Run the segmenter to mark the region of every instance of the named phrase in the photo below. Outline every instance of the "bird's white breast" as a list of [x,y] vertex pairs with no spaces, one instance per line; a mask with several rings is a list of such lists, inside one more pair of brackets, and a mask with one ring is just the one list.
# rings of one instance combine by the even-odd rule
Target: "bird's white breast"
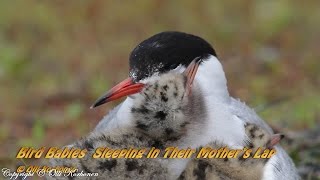
[[228,92],[227,85],[227,81],[222,66],[217,58],[213,56],[209,56],[207,60],[202,63],[199,68],[195,79],[195,83],[193,90],[197,90],[199,88],[204,98],[206,110],[208,114],[206,123],[204,131],[202,130],[198,130],[202,133],[198,136],[207,137],[201,142],[206,144],[213,141],[219,141],[224,143],[231,147],[238,148],[242,148],[243,141],[247,139],[244,128],[244,122],[235,115],[230,111],[230,105],[231,99]]

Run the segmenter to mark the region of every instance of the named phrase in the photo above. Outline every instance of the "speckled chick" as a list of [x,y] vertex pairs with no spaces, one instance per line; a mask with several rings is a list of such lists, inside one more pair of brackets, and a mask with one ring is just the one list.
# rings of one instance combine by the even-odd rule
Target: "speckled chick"
[[[162,157],[165,147],[178,145],[182,137],[197,124],[193,115],[202,113],[201,104],[201,98],[195,93],[191,93],[187,90],[191,87],[192,81],[190,84],[188,73],[171,72],[155,77],[147,82],[142,91],[138,94],[132,96],[134,102],[131,111],[133,124],[135,124],[134,128],[119,127],[110,131],[95,131],[78,141],[67,147],[85,149],[89,150],[84,158],[76,159],[51,159],[51,166],[61,166],[74,167],[78,168],[78,172],[91,173],[98,173],[99,177],[74,177],[74,179],[176,179],[177,175],[167,166],[175,160],[158,158],[154,159],[149,159],[145,158],[150,148],[154,147],[162,150],[159,157]],[[142,159],[119,159],[91,158],[98,147],[106,147],[114,149],[129,148],[129,147],[140,148],[148,148]],[[68,179],[68,177],[46,177],[49,179]],[[196,104],[198,108],[191,108],[191,104]]]
[[[270,135],[269,133],[262,128],[254,124],[247,123],[245,126],[246,133],[249,138],[247,145],[248,148],[252,149],[251,155],[247,158],[243,158],[244,152],[243,150],[236,158],[226,158],[222,159],[216,158],[210,158],[195,159],[189,163],[186,169],[181,175],[178,179],[195,180],[242,180],[247,179],[254,180],[258,180],[262,179],[262,174],[266,163],[269,159],[256,159],[252,158],[253,153],[259,148],[261,147],[263,151],[266,148],[270,149],[280,141],[283,137],[283,135],[279,134]],[[225,145],[221,143],[213,142],[208,145],[208,147],[215,148],[225,147]]]

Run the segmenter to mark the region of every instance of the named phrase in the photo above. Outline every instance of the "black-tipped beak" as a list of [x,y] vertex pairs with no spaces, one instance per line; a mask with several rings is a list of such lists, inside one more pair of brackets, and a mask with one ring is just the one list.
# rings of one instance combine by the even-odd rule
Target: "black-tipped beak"
[[104,95],[97,99],[95,103],[90,107],[91,109],[106,103],[120,98],[123,97],[140,92],[143,89],[144,85],[145,84],[139,83],[134,83],[131,78],[127,78],[115,86],[111,89]]

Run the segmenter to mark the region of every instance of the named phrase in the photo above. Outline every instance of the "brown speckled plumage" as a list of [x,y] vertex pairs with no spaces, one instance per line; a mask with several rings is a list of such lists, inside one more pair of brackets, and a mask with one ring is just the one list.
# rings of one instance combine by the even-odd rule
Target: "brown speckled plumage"
[[[194,159],[190,161],[186,169],[181,175],[178,179],[195,180],[203,180],[207,179],[214,180],[244,180],[242,179],[258,180],[262,178],[263,169],[268,159],[255,159],[251,157],[247,158],[243,158],[243,151],[235,158],[227,158],[221,159],[217,158],[205,159],[207,158],[198,159]],[[260,147],[264,149],[267,148],[272,148],[270,143],[274,138],[283,137],[282,135],[271,135],[266,131],[258,126],[254,124],[249,124],[249,123],[245,125],[245,130],[248,137],[250,141],[247,142],[247,147],[253,149],[253,153]],[[213,142],[208,145],[208,147],[216,148],[225,147],[222,143]]]
[[[95,149],[99,147],[106,147],[114,149],[127,148],[131,147],[144,148],[144,147],[149,148],[158,142],[133,130],[125,129],[119,129],[113,132],[99,133],[93,133],[71,145],[69,147],[79,148],[84,149],[85,147],[88,151],[85,157],[80,159],[51,159],[51,166],[61,166],[76,167],[85,173],[97,173],[100,175],[94,179],[167,179],[167,171],[165,163],[160,163],[158,159],[149,159],[143,158],[139,159],[131,158],[126,159],[122,158],[117,159],[115,158],[92,158]],[[86,179],[83,177],[75,177],[75,179]],[[68,179],[68,177],[60,177],[59,179]]]
[[[86,148],[88,151],[85,157],[80,159],[51,159],[51,166],[63,166],[76,167],[85,173],[98,173],[100,177],[94,177],[97,179],[174,179],[171,175],[167,167],[168,160],[159,158],[153,159],[142,158],[140,159],[106,159],[102,158],[93,159],[92,155],[97,147],[106,147],[114,149],[134,147],[135,148],[146,148],[155,147],[161,149],[163,154],[164,147],[173,146],[187,131],[188,125],[194,122],[188,122],[193,120],[192,116],[186,117],[189,114],[197,110],[197,109],[190,110],[187,105],[190,103],[199,103],[199,99],[195,99],[193,95],[186,96],[185,92],[186,86],[186,78],[184,74],[176,73],[163,74],[162,76],[147,84],[140,94],[136,95],[134,104],[131,110],[135,127],[114,129],[111,131],[95,131],[78,141],[68,146],[82,149]],[[68,179],[68,177],[60,177],[60,179]],[[85,179],[83,176],[77,178]]]

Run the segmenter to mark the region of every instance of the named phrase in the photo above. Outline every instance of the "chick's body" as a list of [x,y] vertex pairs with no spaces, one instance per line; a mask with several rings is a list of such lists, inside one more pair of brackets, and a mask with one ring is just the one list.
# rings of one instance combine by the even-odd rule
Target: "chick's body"
[[[201,179],[206,180],[243,180],[247,179],[254,180],[258,180],[262,179],[262,177],[265,165],[268,161],[268,159],[260,158],[262,159],[257,159],[253,158],[253,154],[260,148],[263,150],[269,148],[273,148],[273,145],[277,144],[283,136],[281,135],[272,135],[268,132],[262,128],[255,124],[247,123],[245,126],[246,133],[249,138],[247,145],[248,149],[251,149],[250,156],[244,156],[246,149],[242,150],[236,157],[232,158],[206,158],[194,159],[190,161],[186,169],[181,175],[179,179],[193,180],[197,180]],[[222,148],[227,146],[220,142],[211,142],[206,147],[217,149]]]
[[[166,73],[149,81],[141,92],[131,97],[133,101],[133,105],[130,109],[132,116],[132,125],[129,127],[120,127],[110,130],[98,129],[67,147],[72,148],[87,149],[88,151],[84,158],[74,159],[51,159],[51,166],[59,166],[76,167],[78,172],[91,173],[98,173],[99,177],[94,177],[94,179],[177,179],[177,174],[168,168],[168,164],[172,163],[175,159],[166,159],[162,158],[166,147],[173,146],[179,146],[180,141],[188,132],[188,127],[194,124],[192,116],[186,116],[193,114],[196,108],[192,109],[188,108],[190,103],[199,103],[200,99],[195,99],[194,95],[186,96],[186,76],[179,73]],[[98,148],[102,147],[112,149],[147,148],[142,158],[92,158]],[[152,146],[162,151],[157,158],[146,158],[147,154],[150,150]],[[48,177],[48,179],[54,178],[57,179],[68,179],[68,177]],[[93,177],[73,177],[76,179],[90,179]]]

